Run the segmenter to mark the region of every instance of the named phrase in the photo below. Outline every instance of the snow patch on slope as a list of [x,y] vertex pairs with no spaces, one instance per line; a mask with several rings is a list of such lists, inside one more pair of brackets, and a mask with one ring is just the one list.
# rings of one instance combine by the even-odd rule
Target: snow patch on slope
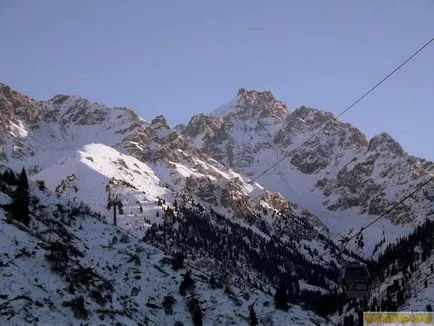
[[148,165],[130,156],[125,155],[110,147],[102,144],[89,144],[76,151],[71,151],[60,160],[30,178],[34,180],[45,180],[46,186],[54,192],[68,176],[73,176],[71,182],[75,183],[66,192],[62,192],[62,197],[76,201],[82,201],[88,204],[95,211],[105,215],[112,215],[106,208],[108,201],[108,192],[106,188],[112,178],[126,182],[127,186],[114,190],[112,195],[119,195],[123,203],[124,214],[118,217],[118,225],[136,234],[142,234],[146,225],[150,222],[160,223],[162,219],[156,217],[156,213],[161,210],[155,203],[158,197],[164,198],[169,201],[173,202],[173,193],[160,185],[160,180]]

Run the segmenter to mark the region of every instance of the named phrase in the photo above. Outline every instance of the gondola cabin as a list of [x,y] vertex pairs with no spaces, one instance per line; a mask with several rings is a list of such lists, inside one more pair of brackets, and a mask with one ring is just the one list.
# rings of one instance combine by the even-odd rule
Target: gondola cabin
[[360,298],[367,297],[369,293],[370,281],[370,275],[366,267],[362,265],[352,263],[354,264],[348,264],[344,266],[341,272],[339,282],[347,298]]

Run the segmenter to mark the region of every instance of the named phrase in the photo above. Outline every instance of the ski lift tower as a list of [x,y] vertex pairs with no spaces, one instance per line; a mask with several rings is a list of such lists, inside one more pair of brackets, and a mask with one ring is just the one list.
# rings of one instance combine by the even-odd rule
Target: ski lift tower
[[106,208],[109,210],[113,207],[113,225],[117,226],[117,211],[119,211],[119,214],[122,215],[123,213],[123,205],[119,195],[115,195],[114,198],[111,194],[111,192],[109,192],[109,194],[108,203]]

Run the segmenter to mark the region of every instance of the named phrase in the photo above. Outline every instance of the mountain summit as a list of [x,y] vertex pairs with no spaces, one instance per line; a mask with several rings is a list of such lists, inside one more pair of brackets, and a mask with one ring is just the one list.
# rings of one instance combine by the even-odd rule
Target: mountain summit
[[[217,160],[250,177],[255,177],[274,163],[285,158],[282,162],[260,178],[259,182],[269,189],[282,193],[285,197],[323,217],[323,221],[338,233],[342,231],[335,222],[347,216],[347,220],[368,220],[386,209],[392,201],[405,195],[408,190],[424,180],[434,169],[433,163],[409,155],[389,134],[382,133],[369,140],[359,129],[347,123],[340,122],[329,112],[303,106],[291,112],[268,91],[262,92],[241,88],[234,99],[209,115],[199,115],[194,117],[182,132],[190,141]],[[416,203],[412,210],[399,210],[386,217],[396,225],[421,221],[431,205],[420,193],[415,196]],[[326,128],[296,151],[293,150],[325,126]],[[359,219],[355,216],[366,216]]]
[[[387,210],[392,203],[426,180],[425,176],[434,170],[434,163],[410,156],[389,134],[381,133],[370,140],[354,126],[337,121],[332,113],[304,106],[291,111],[269,92],[240,89],[234,99],[211,114],[198,114],[186,125],[172,129],[163,114],[148,123],[130,109],[122,107],[111,108],[79,97],[60,94],[46,101],[37,101],[0,84],[0,229],[8,238],[1,245],[7,255],[0,254],[0,267],[7,268],[0,278],[0,288],[10,288],[10,293],[0,293],[0,324],[7,318],[18,324],[42,321],[64,324],[73,319],[103,320],[161,324],[171,318],[189,324],[200,318],[206,325],[243,324],[254,309],[263,323],[328,324],[326,320],[302,308],[301,304],[324,316],[335,312],[326,303],[337,302],[337,274],[346,261],[362,261],[379,257],[390,264],[382,255],[401,248],[392,246],[399,238],[411,234],[413,239],[429,228],[416,228],[432,215],[433,193],[429,189],[414,195],[410,204],[402,205],[363,232],[363,239],[353,240],[341,251],[337,241],[352,234]],[[10,208],[17,196],[15,172],[23,169],[30,181],[29,206],[29,226],[18,224]],[[278,280],[286,280],[288,311],[269,307],[279,286]],[[423,269],[428,268],[427,242],[418,249],[424,253]],[[43,281],[31,276],[31,266],[37,266]],[[54,311],[48,321],[44,303]],[[391,284],[378,278],[383,288]],[[31,290],[22,294],[23,283]],[[9,275],[15,275],[16,283],[10,282]],[[48,282],[54,276],[55,284]]]
[[254,90],[248,90],[244,88],[240,88],[235,98],[225,105],[212,112],[212,116],[218,116],[222,117],[228,115],[237,115],[238,118],[256,119],[271,118],[282,119],[288,114],[288,110],[285,104],[275,98],[270,91],[264,91],[262,92]]
[[[210,199],[209,195],[204,195],[217,180],[223,181],[218,187],[227,187],[236,175],[244,182],[258,175],[277,161],[283,161],[257,180],[263,187],[281,194],[289,201],[320,217],[333,233],[341,234],[353,223],[339,223],[344,219],[359,224],[379,214],[394,200],[403,196],[409,188],[423,181],[423,176],[434,171],[433,163],[408,155],[390,135],[383,133],[368,140],[362,132],[350,124],[337,121],[331,113],[304,106],[289,112],[285,104],[278,100],[268,91],[240,89],[234,99],[209,115],[203,114],[194,116],[187,125],[177,130],[170,128],[166,118],[160,115],[148,123],[129,108],[110,108],[78,97],[59,94],[46,101],[38,102],[0,84],[1,122],[0,151],[3,162],[17,169],[24,164],[33,178],[48,177],[46,170],[56,164],[63,165],[66,157],[74,157],[75,153],[87,152],[91,143],[110,147],[123,155],[129,155],[149,165],[161,183],[176,191],[185,190],[184,177],[198,177],[199,182],[194,183],[199,196]],[[398,210],[388,216],[384,223],[390,227],[409,223],[415,226],[432,204],[421,193],[414,197],[416,203],[411,210]],[[293,150],[325,125],[326,129],[296,151]],[[244,194],[261,191],[244,185]],[[54,188],[66,175],[49,182]],[[94,208],[100,210],[106,205],[101,203]],[[377,229],[374,234],[382,229],[380,222]],[[102,172],[109,180],[112,175]],[[134,180],[133,173],[127,178]]]

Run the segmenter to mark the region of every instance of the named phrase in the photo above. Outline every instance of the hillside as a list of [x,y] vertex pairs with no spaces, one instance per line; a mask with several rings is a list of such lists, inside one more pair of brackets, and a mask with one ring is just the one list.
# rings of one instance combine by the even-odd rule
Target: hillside
[[[411,156],[389,134],[383,133],[368,140],[362,132],[350,124],[337,121],[331,113],[304,106],[290,112],[285,104],[276,99],[270,92],[240,89],[235,98],[209,115],[200,115],[193,117],[182,132],[192,143],[217,160],[251,178],[259,177],[257,181],[271,191],[279,192],[287,199],[305,208],[320,218],[335,235],[347,234],[354,230],[358,230],[386,210],[392,202],[405,196],[409,191],[427,179],[434,170],[434,163]],[[420,191],[405,207],[395,210],[384,219],[373,225],[365,235],[366,242],[365,255],[371,256],[377,240],[385,230],[386,244],[408,233],[425,218],[426,213],[430,213],[432,202]],[[319,133],[294,153],[293,151],[327,124],[323,132]],[[268,170],[272,166],[282,159],[281,163]]]
[[[187,268],[192,262],[186,258],[185,267],[175,271],[163,252],[103,221],[84,204],[60,199],[48,190],[41,191],[36,184],[30,183],[30,194],[32,209],[30,224],[26,227],[19,223],[6,219],[4,207],[13,200],[1,191],[0,226],[0,263],[2,267],[0,275],[0,324],[5,325],[51,325],[66,324],[79,325],[86,321],[91,324],[146,325],[172,325],[177,321],[186,325],[191,324],[191,315],[187,304],[193,295],[200,300],[204,325],[224,325],[228,321],[237,324],[245,322],[249,314],[248,305],[257,302],[255,308],[258,316],[269,313],[273,308],[261,303],[273,301],[270,295],[256,289],[232,287],[233,295],[228,295],[220,287],[210,288],[208,275],[196,269]],[[279,324],[281,320],[294,319],[305,325],[311,325],[320,320],[314,314],[303,311],[295,305],[287,312],[275,313],[270,318]],[[195,284],[193,289],[186,296],[179,293],[179,286],[187,270],[192,270],[191,276]],[[173,296],[172,314],[165,312],[163,302],[166,296]],[[1,181],[2,188],[9,192],[14,186]]]
[[[433,169],[433,163],[410,156],[386,133],[369,140],[355,126],[335,121],[331,113],[306,107],[291,112],[269,92],[240,90],[235,99],[212,114],[194,116],[188,125],[171,128],[163,115],[147,122],[129,108],[112,108],[74,96],[57,95],[46,101],[36,101],[0,84],[0,161],[3,173],[11,168],[16,176],[24,166],[31,183],[30,226],[24,226],[10,217],[16,185],[9,174],[1,183],[2,243],[6,268],[13,268],[2,275],[0,281],[9,284],[11,275],[16,275],[22,284],[27,280],[33,265],[37,264],[45,283],[32,281],[27,294],[20,284],[1,295],[2,318],[19,324],[26,320],[35,324],[72,322],[80,325],[80,318],[93,324],[103,317],[126,325],[192,323],[187,303],[198,298],[205,325],[247,323],[252,306],[259,320],[266,325],[297,324],[338,324],[355,311],[353,303],[338,304],[337,278],[340,268],[348,261],[361,261],[375,270],[377,293],[372,293],[369,304],[376,298],[386,298],[389,303],[397,299],[398,291],[386,292],[391,283],[409,271],[394,266],[405,257],[426,249],[427,243],[415,241],[405,245],[406,251],[399,250],[404,236],[413,236],[421,223],[431,220],[434,195],[430,187],[421,191],[408,203],[363,232],[363,247],[352,241],[342,252],[338,248],[338,240],[359,229],[384,211],[393,200],[400,198],[423,181]],[[416,287],[421,289],[391,308],[422,307],[434,285],[433,281],[414,276]],[[413,261],[413,272],[424,275],[430,271],[431,247],[428,256]],[[84,301],[67,288],[77,269]],[[290,152],[326,123],[331,126],[295,153]],[[180,294],[181,281],[185,274],[191,275],[197,286]],[[275,307],[273,296],[282,289],[287,293],[285,309]],[[171,294],[175,300],[173,315],[162,309],[162,299]],[[42,288],[52,302],[46,301],[49,311],[41,309]],[[108,298],[93,297],[99,283]],[[285,156],[283,162],[256,179],[260,173]],[[23,261],[17,266],[13,259],[17,251]],[[117,226],[111,225],[116,211]],[[31,314],[41,319],[31,321]]]

